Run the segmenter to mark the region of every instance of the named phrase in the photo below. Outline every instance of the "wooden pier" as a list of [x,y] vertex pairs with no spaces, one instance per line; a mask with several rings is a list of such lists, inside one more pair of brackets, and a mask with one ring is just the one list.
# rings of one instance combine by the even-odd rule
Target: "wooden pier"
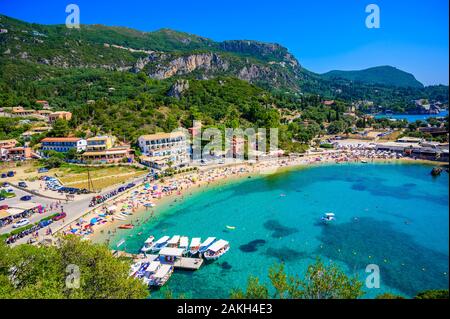
[[[174,268],[178,269],[191,270],[198,270],[202,265],[204,261],[202,258],[179,257],[181,258],[177,258],[173,264]],[[143,254],[132,254],[124,252],[125,251],[112,250],[113,255],[117,257],[126,257],[134,259],[136,262],[143,258]],[[150,254],[152,255],[146,255],[145,259],[152,261],[159,259],[159,255]],[[164,263],[170,264],[167,262],[161,262]]]

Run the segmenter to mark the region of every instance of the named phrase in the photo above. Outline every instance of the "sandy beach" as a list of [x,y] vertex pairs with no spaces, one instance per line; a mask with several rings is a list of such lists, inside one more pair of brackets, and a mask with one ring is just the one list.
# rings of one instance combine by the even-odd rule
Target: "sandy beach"
[[311,154],[301,157],[281,157],[252,163],[246,162],[211,168],[204,168],[196,172],[191,172],[177,175],[173,177],[151,182],[145,182],[111,200],[106,201],[86,213],[81,220],[72,223],[61,229],[60,233],[78,235],[97,243],[105,243],[118,231],[120,226],[127,225],[137,226],[153,218],[158,218],[158,210],[166,205],[172,205],[180,200],[184,200],[200,191],[230,183],[238,179],[255,177],[278,173],[289,170],[316,165],[360,162],[365,163],[385,162],[418,163],[437,165],[436,162],[425,161],[408,158],[397,158],[390,154],[362,152],[353,150],[340,150]]

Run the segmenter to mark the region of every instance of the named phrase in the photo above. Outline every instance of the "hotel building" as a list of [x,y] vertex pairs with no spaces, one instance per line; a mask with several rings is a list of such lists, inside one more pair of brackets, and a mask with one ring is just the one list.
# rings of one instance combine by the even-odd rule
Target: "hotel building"
[[129,145],[125,145],[119,146],[114,147],[115,142],[115,138],[110,136],[98,136],[87,139],[87,143],[86,152],[82,154],[83,161],[89,161],[103,163],[116,163],[124,160],[125,159],[132,160],[134,156],[132,151]]
[[69,151],[71,149],[75,149],[79,152],[86,150],[87,143],[84,139],[73,137],[64,137],[62,138],[44,138],[41,142],[41,151],[47,151],[51,150],[64,153]]
[[172,166],[178,166],[189,161],[189,147],[185,132],[176,132],[172,133],[161,133],[139,136],[138,143],[143,155],[141,158],[141,162],[146,165],[156,168],[161,169],[168,167],[169,162],[172,162]]

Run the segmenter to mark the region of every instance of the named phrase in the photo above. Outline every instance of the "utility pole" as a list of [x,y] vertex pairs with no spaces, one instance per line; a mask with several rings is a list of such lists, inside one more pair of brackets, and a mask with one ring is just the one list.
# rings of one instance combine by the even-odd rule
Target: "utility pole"
[[92,180],[90,174],[89,166],[86,166],[87,168],[88,182],[87,180],[88,184],[88,188],[89,192],[93,192],[95,191]]

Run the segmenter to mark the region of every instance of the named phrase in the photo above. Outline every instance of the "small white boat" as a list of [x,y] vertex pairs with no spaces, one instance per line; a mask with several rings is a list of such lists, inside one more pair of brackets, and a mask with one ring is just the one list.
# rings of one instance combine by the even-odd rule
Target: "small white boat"
[[215,260],[217,259],[226,253],[230,248],[229,242],[224,240],[219,240],[215,242],[210,246],[209,246],[205,253],[203,255],[204,258],[208,260]]
[[326,213],[325,215],[321,217],[321,220],[327,223],[335,220],[335,214],[333,213]]
[[216,238],[214,237],[208,237],[200,246],[198,252],[201,254],[205,252],[211,244],[212,245],[216,240]]
[[189,248],[189,252],[192,256],[193,255],[197,254],[201,244],[201,238],[192,238]]
[[153,236],[149,236],[151,237],[148,237],[146,241],[144,243],[143,248],[142,246],[141,251],[145,253],[151,250],[155,237]]
[[125,243],[125,239],[121,239],[117,244],[116,247],[118,248]]
[[158,261],[152,261],[147,268],[144,275],[143,280],[146,285],[149,285],[150,283],[151,278],[158,270],[161,266],[161,263]]
[[166,246],[167,245],[167,241],[171,238],[168,236],[164,236],[158,240],[152,245],[151,250],[152,251],[156,252],[160,250]]
[[167,247],[176,248],[177,248],[180,240],[180,236],[178,235],[176,235],[172,237],[167,243]]
[[150,276],[149,283],[150,286],[156,286],[160,287],[164,285],[169,279],[173,273],[174,267],[170,265],[166,264],[162,264],[159,268],[154,275]]
[[179,247],[180,248],[184,250],[184,253],[186,253],[188,249],[189,245],[189,238],[185,236],[183,236],[180,238]]

